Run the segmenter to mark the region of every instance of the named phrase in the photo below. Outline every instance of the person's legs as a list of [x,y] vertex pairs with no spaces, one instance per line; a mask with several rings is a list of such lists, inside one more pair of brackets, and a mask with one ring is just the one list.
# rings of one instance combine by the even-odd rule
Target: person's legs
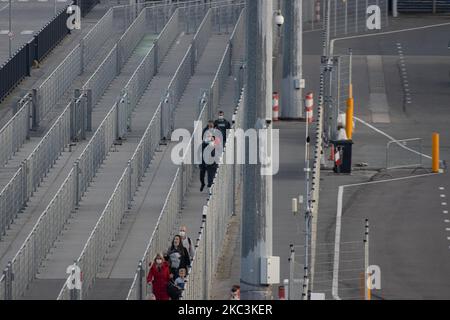
[[208,187],[209,189],[212,185],[213,184],[217,169],[217,167],[216,165],[212,165],[208,167]]
[[200,190],[202,193],[203,189],[204,191],[205,183],[206,167],[204,165],[200,165],[200,178],[201,186]]

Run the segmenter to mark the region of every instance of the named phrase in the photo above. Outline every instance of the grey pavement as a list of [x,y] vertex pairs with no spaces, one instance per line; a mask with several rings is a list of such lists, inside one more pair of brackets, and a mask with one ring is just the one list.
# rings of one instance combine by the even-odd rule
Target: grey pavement
[[[55,15],[55,2],[56,4],[56,12],[58,13],[69,4],[69,0],[47,1],[44,2],[35,0],[23,1],[19,1],[13,0],[11,8],[11,14],[12,30],[14,34],[12,42],[12,54],[26,43],[33,38],[33,35],[42,29]],[[1,0],[0,3],[0,65],[7,61],[9,57],[9,38],[8,34],[9,30],[9,5],[8,1]]]
[[[370,263],[381,267],[382,289],[373,293],[373,299],[448,299],[449,237],[444,202],[441,197],[447,190],[448,174],[389,182],[345,189],[344,193],[341,244],[340,250],[345,252],[347,244],[362,241],[364,220],[369,217],[371,226]],[[340,41],[336,43],[336,52],[346,52],[350,46],[354,53],[354,77],[355,115],[381,131],[397,139],[423,138],[423,154],[431,155],[431,136],[434,131],[441,133],[441,159],[449,161],[448,103],[449,67],[450,59],[446,43],[449,25],[428,29],[423,29],[401,33]],[[361,123],[356,121],[353,152],[353,165],[364,162],[370,166],[368,170],[355,170],[351,176],[337,176],[330,171],[323,171],[319,207],[319,225],[318,244],[324,244],[324,262],[328,262],[329,266],[316,266],[316,272],[323,272],[323,279],[318,276],[313,291],[327,293],[327,298],[331,298],[332,269],[333,265],[337,202],[337,193],[339,186],[355,183],[365,183],[374,180],[386,180],[428,173],[430,168],[430,159],[423,158],[423,168],[394,171],[386,171],[386,146],[389,140],[386,136]],[[370,97],[371,91],[368,60],[367,56],[381,56],[390,123],[377,123],[373,121]],[[342,270],[353,266],[353,273],[340,271],[339,294],[342,299],[361,299],[361,261],[346,264],[346,260],[361,260],[362,250],[359,246],[352,256],[340,255]],[[398,61],[397,42],[402,44],[411,92],[412,103],[404,108],[403,103],[404,98]],[[425,18],[414,21],[412,17],[395,20],[396,28],[448,22],[448,18]],[[391,153],[393,161],[400,161],[400,154]],[[411,165],[417,161],[417,157],[410,154]],[[381,108],[379,103],[374,107]]]

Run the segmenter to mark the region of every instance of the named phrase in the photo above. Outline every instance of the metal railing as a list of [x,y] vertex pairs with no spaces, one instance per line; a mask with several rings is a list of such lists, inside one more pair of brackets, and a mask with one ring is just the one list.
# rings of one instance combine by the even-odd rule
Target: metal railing
[[[52,245],[61,231],[71,212],[78,204],[96,173],[99,167],[106,157],[115,140],[126,133],[129,115],[128,107],[123,98],[114,104],[75,163],[72,169],[50,205],[38,221],[35,230],[47,230],[51,228],[51,234],[40,234],[39,237],[45,239],[45,244],[39,243],[32,244],[39,247],[42,253],[34,258],[34,264],[40,265],[48,251],[47,247]],[[159,116],[161,107],[159,107],[152,120],[134,156],[134,167],[143,166],[147,167],[151,159],[147,150],[156,150],[156,132],[160,132],[160,121]],[[13,285],[14,299],[23,294],[27,286],[33,279],[37,269],[27,270],[27,274],[34,274],[31,278],[24,278],[20,273],[14,278],[14,282],[18,282],[21,286]],[[127,85],[134,79],[147,70],[144,66],[147,62],[152,63],[151,54],[156,50],[154,45],[143,60]],[[50,212],[52,216],[59,215],[56,219],[65,223],[45,226],[41,225],[49,221],[41,219]],[[61,117],[68,114],[68,135],[70,138],[70,121],[71,105],[69,105]],[[153,79],[154,74],[145,74],[147,84]],[[176,37],[163,38],[164,41],[174,41]],[[64,199],[64,203],[70,203],[70,206],[63,206],[59,199]],[[14,259],[12,263],[13,268],[17,264]],[[136,163],[143,160],[143,164]],[[149,145],[143,145],[150,141]],[[20,250],[17,256],[21,256]],[[140,97],[136,97],[137,102]],[[43,165],[40,169],[45,168]],[[141,90],[141,94],[145,91]]]
[[6,124],[0,131],[0,167],[3,167],[20,148],[25,142],[29,135],[30,123],[29,121],[31,113],[32,102],[31,97],[28,95],[18,102],[19,110]]
[[8,183],[0,193],[0,237],[6,233],[6,230],[17,216],[19,212],[39,185],[60,154],[68,144],[70,139],[70,104],[69,104],[47,133],[29,156],[21,165]]
[[[126,300],[143,299],[147,294],[148,287],[145,283],[145,277],[141,276],[148,273],[150,264],[156,253],[161,252],[166,249],[168,244],[174,233],[176,222],[181,209],[181,205],[183,201],[189,185],[193,178],[194,162],[194,137],[196,133],[203,130],[202,124],[206,123],[208,119],[209,102],[205,100],[198,118],[199,122],[195,128],[182,162],[177,171],[154,230],[142,259],[139,264],[139,268],[134,279]],[[229,62],[222,59],[221,65],[218,69],[217,74],[223,72],[222,64]],[[235,191],[228,193],[234,200]],[[224,55],[225,57],[231,50],[227,50]],[[224,91],[224,86],[219,88]],[[207,14],[206,19],[210,19]],[[236,120],[236,116],[232,117]],[[216,75],[215,79],[219,78]],[[202,279],[205,276],[201,275]],[[235,169],[240,170],[240,168]]]
[[[154,115],[128,164],[96,226],[86,244],[84,249],[76,263],[83,271],[83,287],[81,291],[85,294],[93,285],[98,268],[108,248],[105,244],[109,244],[117,233],[125,211],[130,205],[148,166],[149,166],[161,139],[161,129],[162,103],[160,103]],[[155,71],[154,58],[155,47],[153,47],[126,85],[126,90],[130,107],[129,110],[134,109],[145,90]],[[179,26],[179,12],[178,8],[158,39],[173,42],[177,37],[172,34],[175,26]],[[187,191],[188,184],[192,176],[192,168],[189,167],[176,175],[181,183],[180,187],[183,194]],[[70,292],[68,286],[64,285],[57,299],[70,299]],[[163,54],[166,55],[170,47],[166,45]],[[97,237],[101,232],[103,238]],[[134,84],[135,90],[130,89]],[[205,19],[210,18],[206,14]],[[141,80],[142,84],[136,83]],[[177,29],[177,34],[181,31]],[[141,89],[136,88],[141,85]],[[176,191],[181,190],[177,187]]]
[[[236,199],[235,192],[240,189],[242,182],[242,175],[238,173],[242,166],[226,162],[230,159],[234,159],[235,152],[232,141],[235,139],[235,131],[231,130],[228,134],[227,140],[214,181],[213,185],[210,190],[210,195],[203,209],[202,220],[198,238],[195,247],[195,251],[193,261],[189,271],[183,295],[183,299],[190,300],[208,300],[213,283],[212,280],[218,264],[219,257],[225,236],[228,224],[228,220],[235,211]],[[241,90],[241,97],[233,117],[236,121],[233,125],[233,129],[240,129],[243,122],[243,116],[245,104],[244,94],[244,90]]]
[[92,60],[102,46],[106,39],[110,38],[112,35],[114,30],[113,27],[113,23],[114,9],[110,8],[107,12],[98,22],[88,33],[81,41],[83,50],[83,61],[85,64]]

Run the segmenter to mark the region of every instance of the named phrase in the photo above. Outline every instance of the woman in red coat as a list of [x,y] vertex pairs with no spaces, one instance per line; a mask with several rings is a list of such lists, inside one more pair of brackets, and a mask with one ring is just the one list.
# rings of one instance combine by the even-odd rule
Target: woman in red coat
[[153,292],[155,296],[156,300],[170,300],[170,298],[167,291],[167,287],[170,280],[170,268],[168,263],[164,259],[162,254],[157,254],[151,266],[149,273],[147,277],[147,283],[152,284]]

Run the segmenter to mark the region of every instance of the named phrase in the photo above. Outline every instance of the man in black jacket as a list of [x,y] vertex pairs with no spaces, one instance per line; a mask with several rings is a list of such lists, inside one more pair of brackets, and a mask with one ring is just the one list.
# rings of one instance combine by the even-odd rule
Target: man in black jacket
[[230,122],[225,119],[225,116],[223,111],[219,111],[219,115],[218,119],[214,122],[214,127],[219,130],[221,131],[223,139],[223,147],[225,147],[226,143],[227,134],[227,130],[231,130],[231,126]]
[[[220,138],[221,134],[220,131],[214,128],[214,121],[209,121],[207,127],[203,131],[202,154],[202,163],[200,166],[200,178],[201,186],[200,191],[202,192],[205,187],[205,178],[208,173],[208,188],[211,188],[212,184],[213,184],[218,165],[213,159],[207,159],[207,155],[211,158],[215,158],[215,153],[217,145],[220,144]],[[213,150],[208,153],[208,150]],[[209,146],[210,148],[206,150]]]

